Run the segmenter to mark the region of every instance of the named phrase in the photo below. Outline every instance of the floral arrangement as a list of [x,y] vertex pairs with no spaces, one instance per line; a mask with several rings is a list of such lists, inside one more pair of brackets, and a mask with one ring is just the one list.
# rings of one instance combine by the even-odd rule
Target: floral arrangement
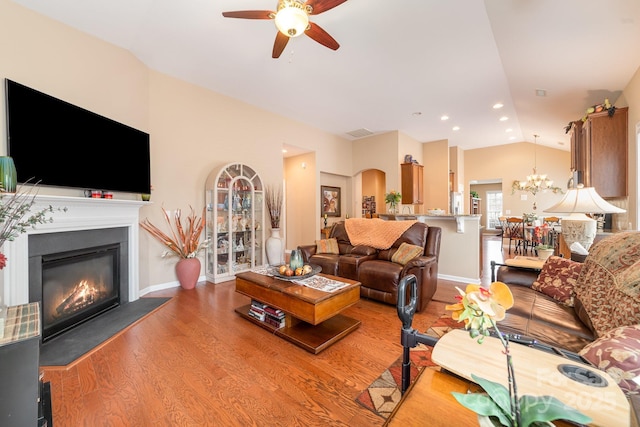
[[175,255],[182,259],[195,258],[199,252],[209,245],[209,239],[200,243],[200,240],[204,226],[203,218],[205,213],[203,208],[202,216],[197,217],[192,207],[190,213],[186,219],[186,224],[183,225],[182,218],[182,214],[180,209],[176,210],[174,216],[175,225],[172,225],[169,214],[163,207],[163,214],[166,222],[169,227],[171,236],[165,233],[146,219],[140,223],[140,226],[168,248],[162,255],[164,257]]
[[399,203],[400,203],[402,197],[400,193],[396,192],[395,190],[391,190],[390,193],[385,194],[385,203],[391,205],[389,206],[394,207]]
[[550,249],[554,249],[553,240],[552,230],[546,223],[542,226],[536,226],[534,229],[534,240],[538,243],[537,248],[541,250]]
[[[35,185],[25,190],[22,188],[13,193],[0,192],[0,248],[7,241],[13,241],[21,234],[26,232],[30,228],[34,228],[39,224],[51,223],[53,219],[50,215],[55,209],[51,206],[32,212],[31,209],[35,203],[35,198],[37,194]],[[4,254],[0,252],[0,269],[3,269],[6,265],[7,260]],[[67,208],[61,208],[57,210],[67,211]]]
[[280,218],[283,199],[282,191],[278,186],[277,190],[271,187],[265,187],[265,200],[267,208],[270,218],[271,228],[274,229],[280,228]]
[[513,306],[514,301],[513,296],[508,286],[501,282],[493,282],[488,289],[479,285],[469,284],[464,292],[459,287],[458,303],[446,306],[446,309],[452,311],[452,318],[464,323],[471,336],[479,345],[490,334],[489,329],[493,329],[503,345],[507,366],[509,389],[497,383],[472,375],[473,380],[485,390],[486,394],[468,394],[453,392],[452,394],[459,403],[475,412],[481,417],[487,417],[493,425],[520,427],[549,425],[550,421],[562,419],[586,425],[592,421],[589,417],[566,405],[554,397],[545,395],[541,397],[525,395],[518,397],[515,374],[509,347],[508,337],[499,332],[496,322],[504,319],[507,310]]

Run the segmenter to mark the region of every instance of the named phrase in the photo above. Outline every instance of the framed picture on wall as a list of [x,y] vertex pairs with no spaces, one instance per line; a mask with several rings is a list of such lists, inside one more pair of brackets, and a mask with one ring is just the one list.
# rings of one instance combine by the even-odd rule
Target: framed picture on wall
[[340,187],[325,186],[321,186],[322,208],[322,216],[326,215],[329,217],[341,217],[341,191]]

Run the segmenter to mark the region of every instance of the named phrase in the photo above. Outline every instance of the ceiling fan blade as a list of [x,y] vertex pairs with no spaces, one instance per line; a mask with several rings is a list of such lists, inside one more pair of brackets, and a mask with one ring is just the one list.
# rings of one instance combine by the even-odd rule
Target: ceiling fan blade
[[317,42],[331,49],[336,50],[340,47],[339,43],[337,41],[318,25],[310,22],[310,26],[305,32],[305,34]]
[[278,30],[276,37],[273,48],[272,54],[272,58],[279,58],[281,54],[285,48],[289,40],[289,37],[283,34],[279,31]]
[[304,4],[311,7],[312,9],[311,15],[317,15],[333,8],[347,1],[348,0],[309,0]]
[[236,11],[224,12],[221,14],[225,17],[232,18],[255,19],[273,19],[275,13],[271,11],[263,10],[246,10],[244,11]]

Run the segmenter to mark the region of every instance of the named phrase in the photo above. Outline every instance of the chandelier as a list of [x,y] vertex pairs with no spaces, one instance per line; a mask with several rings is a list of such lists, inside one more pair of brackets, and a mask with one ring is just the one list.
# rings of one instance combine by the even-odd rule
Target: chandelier
[[551,191],[554,193],[563,193],[562,188],[553,185],[553,180],[548,179],[547,174],[537,174],[537,139],[539,135],[534,135],[534,165],[532,174],[527,176],[525,181],[514,180],[512,187],[512,194],[514,194],[517,190],[531,193],[535,195],[539,192]]

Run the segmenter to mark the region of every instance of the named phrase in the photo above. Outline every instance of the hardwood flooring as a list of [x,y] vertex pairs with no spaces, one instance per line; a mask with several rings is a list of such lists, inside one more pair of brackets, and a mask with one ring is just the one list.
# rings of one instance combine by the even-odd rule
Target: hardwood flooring
[[[96,426],[382,426],[384,420],[355,402],[355,398],[396,359],[401,356],[400,324],[395,307],[364,299],[344,311],[346,315],[359,319],[363,323],[356,331],[317,355],[311,354],[240,317],[233,309],[248,302],[248,298],[235,292],[234,280],[219,284],[201,283],[193,290],[172,289],[153,293],[146,296],[172,296],[171,301],[96,350],[68,367],[42,369],[44,380],[51,382],[54,427]],[[444,305],[453,301],[456,282],[439,281],[438,293],[426,310],[414,317],[413,327],[422,331],[445,312]],[[491,259],[502,260],[499,238],[484,238],[486,266]],[[483,274],[483,283],[488,283],[488,266]]]

